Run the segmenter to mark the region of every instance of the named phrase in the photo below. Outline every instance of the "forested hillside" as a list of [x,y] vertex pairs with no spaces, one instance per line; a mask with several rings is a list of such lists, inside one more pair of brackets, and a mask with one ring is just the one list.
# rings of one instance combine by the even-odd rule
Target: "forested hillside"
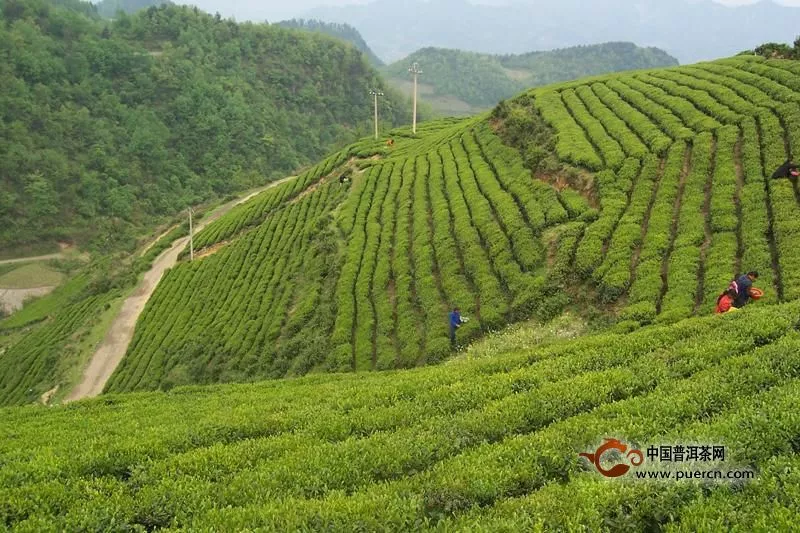
[[383,70],[393,83],[402,83],[409,78],[407,68],[414,62],[418,62],[424,71],[419,81],[432,90],[427,93],[438,98],[456,98],[475,108],[489,108],[501,100],[513,96],[526,89],[587,76],[627,70],[643,69],[678,65],[676,60],[658,48],[642,48],[630,43],[607,43],[598,45],[582,46],[546,52],[534,52],[518,55],[493,55],[438,48],[424,48],[387,67]]
[[120,11],[130,14],[149,7],[173,3],[168,0],[103,0],[96,3],[97,12],[103,17],[111,19],[115,18]]
[[276,23],[280,26],[288,28],[298,29],[326,34],[349,42],[362,52],[363,52],[373,66],[378,67],[383,66],[384,63],[373,52],[357,30],[348,24],[333,23],[329,23],[312,19],[293,19]]
[[0,249],[37,241],[74,240],[100,250],[130,245],[136,233],[153,222],[197,202],[287,174],[370,130],[372,110],[368,87],[383,88],[387,96],[381,99],[381,116],[386,123],[409,121],[407,106],[385,86],[357,49],[326,36],[260,24],[239,24],[186,7],[162,6],[104,23],[79,3],[60,6],[41,0],[1,0],[0,9],[0,118]]

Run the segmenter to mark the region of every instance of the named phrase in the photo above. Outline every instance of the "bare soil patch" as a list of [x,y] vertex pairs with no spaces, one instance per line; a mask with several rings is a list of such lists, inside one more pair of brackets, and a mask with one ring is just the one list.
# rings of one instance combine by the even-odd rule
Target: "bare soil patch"
[[6,289],[0,288],[0,309],[4,310],[6,314],[10,314],[22,308],[25,302],[30,299],[40,297],[48,294],[54,290],[55,286],[40,287],[21,289]]

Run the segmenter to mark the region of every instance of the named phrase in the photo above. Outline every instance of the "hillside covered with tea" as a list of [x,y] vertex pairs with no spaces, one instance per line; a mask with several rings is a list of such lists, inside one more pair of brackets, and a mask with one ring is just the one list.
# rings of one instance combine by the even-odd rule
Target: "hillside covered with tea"
[[[746,56],[695,66],[603,77],[530,91],[496,109],[491,116],[425,125],[416,138],[399,133],[393,146],[368,140],[330,157],[294,181],[264,194],[205,229],[195,240],[203,259],[175,267],[163,281],[140,320],[130,351],[108,386],[109,391],[152,389],[184,382],[208,382],[297,375],[308,372],[403,368],[438,361],[450,354],[446,318],[449,309],[458,305],[472,320],[458,331],[462,343],[527,316],[551,317],[571,302],[595,302],[617,317],[619,329],[711,314],[717,297],[737,272],[756,270],[766,295],[759,305],[797,298],[796,193],[791,181],[766,179],[791,155],[800,140],[798,64]],[[336,179],[345,172],[353,183]]]

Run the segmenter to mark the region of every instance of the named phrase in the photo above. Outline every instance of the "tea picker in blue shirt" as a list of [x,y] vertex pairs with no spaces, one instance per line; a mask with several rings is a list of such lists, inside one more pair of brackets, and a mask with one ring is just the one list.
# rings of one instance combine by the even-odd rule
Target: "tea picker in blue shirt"
[[460,310],[457,306],[449,314],[450,339],[452,347],[456,347],[456,331],[461,325],[467,321],[467,319],[461,317]]

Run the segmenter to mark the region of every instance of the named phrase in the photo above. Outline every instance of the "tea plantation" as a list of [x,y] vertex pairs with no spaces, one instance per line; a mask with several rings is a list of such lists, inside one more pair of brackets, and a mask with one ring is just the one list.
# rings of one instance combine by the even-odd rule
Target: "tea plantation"
[[[531,91],[504,105],[512,111],[467,120],[426,123],[416,137],[398,132],[393,147],[369,139],[331,156],[293,181],[265,193],[205,229],[197,238],[198,247],[212,254],[198,261],[181,263],[165,277],[140,320],[130,350],[106,389],[113,392],[165,388],[180,384],[246,380],[316,372],[403,368],[439,361],[450,354],[446,315],[455,304],[472,320],[458,331],[462,343],[524,317],[552,317],[569,301],[565,288],[582,280],[593,300],[612,309],[624,329],[709,314],[729,280],[740,271],[759,270],[766,303],[794,300],[800,293],[797,210],[799,193],[788,180],[765,179],[800,147],[800,66],[794,62],[745,56],[692,66],[601,77]],[[569,188],[555,187],[523,165],[526,146],[511,146],[502,140],[516,113],[541,118],[554,132],[554,152],[561,161],[592,172],[592,193],[582,196]],[[352,186],[337,179],[344,171],[352,176]]]
[[[645,530],[790,530],[796,519],[800,383],[800,304],[789,303],[647,327],[630,334],[601,334],[569,341],[552,339],[535,347],[412,370],[319,375],[254,384],[177,388],[173,391],[111,395],[58,408],[21,407],[0,409],[0,526],[20,531],[127,530],[356,530],[527,531],[540,529]],[[729,451],[725,461],[755,470],[758,478],[743,485],[604,479],[577,455],[610,435],[644,445],[678,441],[723,443]]]

